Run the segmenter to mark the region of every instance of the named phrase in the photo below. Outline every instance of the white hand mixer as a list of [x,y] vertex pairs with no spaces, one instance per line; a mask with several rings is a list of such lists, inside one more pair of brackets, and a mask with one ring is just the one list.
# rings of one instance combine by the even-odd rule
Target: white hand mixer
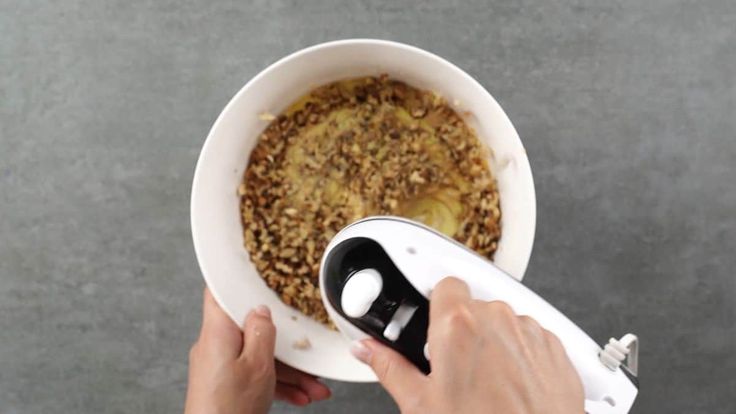
[[425,372],[430,370],[426,344],[429,310],[429,295],[433,287],[443,278],[450,275],[461,278],[468,284],[473,298],[488,301],[500,300],[510,305],[518,315],[527,315],[537,320],[541,326],[558,336],[584,385],[586,412],[590,414],[627,414],[638,392],[637,369],[638,342],[636,336],[628,334],[619,340],[613,339],[602,349],[583,331],[559,311],[539,296],[485,259],[459,243],[419,223],[396,217],[371,217],[349,225],[336,235],[327,247],[322,259],[320,274],[320,287],[323,301],[330,316],[342,333],[352,340],[372,337],[397,350]]

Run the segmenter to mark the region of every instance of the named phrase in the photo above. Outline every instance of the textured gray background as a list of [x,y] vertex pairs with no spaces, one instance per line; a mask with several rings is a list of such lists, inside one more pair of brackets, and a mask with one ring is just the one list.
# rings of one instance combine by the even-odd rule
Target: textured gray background
[[[198,329],[202,284],[191,244],[188,211],[190,184],[197,155],[212,122],[233,93],[266,65],[301,47],[332,39],[358,36],[387,38],[415,44],[446,57],[471,73],[494,94],[515,124],[527,148],[535,176],[539,212],[536,245],[526,282],[572,317],[599,341],[631,330],[642,336],[642,390],[635,413],[734,413],[736,384],[736,241],[736,1],[696,1],[515,1],[371,2],[259,1],[14,1],[0,1],[0,413],[63,413],[179,412],[184,400],[187,351]],[[396,411],[378,386],[334,384],[335,398],[304,411],[368,413]],[[298,412],[278,403],[273,412]]]

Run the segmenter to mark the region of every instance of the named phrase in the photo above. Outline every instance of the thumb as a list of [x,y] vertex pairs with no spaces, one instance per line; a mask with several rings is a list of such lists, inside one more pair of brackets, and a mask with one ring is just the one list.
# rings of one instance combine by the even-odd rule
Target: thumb
[[234,359],[242,352],[243,338],[240,328],[232,320],[219,306],[209,289],[205,288],[204,292],[203,307],[203,320],[201,329],[199,342],[204,344],[210,349],[215,350],[218,354],[227,356],[229,358]]
[[253,310],[247,315],[243,330],[244,342],[243,350],[241,356],[252,361],[261,361],[273,365],[275,343],[276,337],[276,328],[272,321],[270,311],[267,306],[261,305]]
[[400,407],[409,407],[415,405],[415,400],[422,394],[421,390],[429,379],[421,371],[399,353],[373,339],[367,339],[359,342],[355,342],[351,349],[354,356],[371,367],[380,382]]

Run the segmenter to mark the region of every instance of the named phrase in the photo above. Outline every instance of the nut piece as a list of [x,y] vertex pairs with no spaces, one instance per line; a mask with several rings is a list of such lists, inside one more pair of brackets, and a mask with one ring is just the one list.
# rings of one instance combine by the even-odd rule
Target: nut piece
[[311,343],[307,337],[306,336],[301,339],[293,342],[291,346],[295,349],[302,350],[308,350],[312,347]]
[[258,115],[260,120],[270,122],[276,119],[276,116],[272,114],[267,112],[263,112]]

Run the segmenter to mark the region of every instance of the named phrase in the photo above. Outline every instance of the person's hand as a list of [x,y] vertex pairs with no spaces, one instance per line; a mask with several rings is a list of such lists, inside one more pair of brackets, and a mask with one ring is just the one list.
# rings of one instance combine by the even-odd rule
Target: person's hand
[[189,382],[185,410],[185,414],[263,414],[267,412],[274,397],[301,406],[330,397],[330,390],[316,378],[274,360],[276,329],[272,322],[269,309],[263,305],[248,314],[242,330],[220,309],[208,289],[204,289],[203,320],[200,335],[190,352]]
[[381,383],[392,396],[403,414],[426,413],[448,413],[571,414],[584,412],[584,391],[580,380],[558,338],[529,317],[515,315],[512,309],[503,302],[484,302],[471,299],[467,285],[457,278],[446,278],[437,285],[431,294],[428,342],[432,373],[426,376],[400,354],[372,339],[365,340],[355,345],[352,351],[356,357],[371,366]]

